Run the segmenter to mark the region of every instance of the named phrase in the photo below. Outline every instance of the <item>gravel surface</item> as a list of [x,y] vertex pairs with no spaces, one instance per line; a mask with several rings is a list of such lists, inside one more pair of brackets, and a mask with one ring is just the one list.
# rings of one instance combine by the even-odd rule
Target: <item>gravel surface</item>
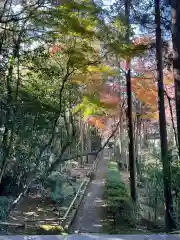
[[91,181],[88,187],[87,192],[82,202],[74,220],[70,228],[70,232],[73,233],[102,233],[103,231],[102,223],[103,215],[103,195],[105,186],[105,182],[107,173],[107,163],[109,156],[109,149],[105,149],[101,157],[97,166],[97,170],[95,175],[94,180]]

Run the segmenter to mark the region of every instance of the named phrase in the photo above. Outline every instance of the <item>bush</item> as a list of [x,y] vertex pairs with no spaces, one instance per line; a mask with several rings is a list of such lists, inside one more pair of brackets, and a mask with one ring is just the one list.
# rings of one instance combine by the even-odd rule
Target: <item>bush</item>
[[[4,196],[0,196],[0,221],[5,221],[7,218],[8,217],[10,204],[12,203],[12,198],[9,198]],[[0,226],[0,235],[6,234],[7,232],[7,226]]]
[[22,190],[22,186],[20,186],[17,184],[18,180],[17,182],[17,178],[16,176],[12,176],[9,174],[5,174],[7,175],[3,176],[0,186],[0,195],[2,196],[6,196],[17,197]]
[[6,197],[2,196],[1,198],[0,196],[0,220],[5,220],[7,217],[9,209],[11,202],[11,198]]
[[106,183],[105,194],[105,200],[107,207],[107,212],[109,217],[113,219],[114,224],[114,228],[118,222],[119,223],[127,224],[132,227],[133,227],[134,224],[133,217],[134,210],[133,212],[134,207],[127,189],[126,186],[123,181],[118,170],[118,164],[114,162],[110,162],[108,168],[108,174]]
[[51,194],[50,196],[54,202],[59,203],[59,204],[68,206],[74,197],[78,188],[79,188],[79,182],[77,182],[76,183],[68,181],[61,173],[57,172],[53,172],[48,178],[45,183],[45,188],[47,188],[49,189]]

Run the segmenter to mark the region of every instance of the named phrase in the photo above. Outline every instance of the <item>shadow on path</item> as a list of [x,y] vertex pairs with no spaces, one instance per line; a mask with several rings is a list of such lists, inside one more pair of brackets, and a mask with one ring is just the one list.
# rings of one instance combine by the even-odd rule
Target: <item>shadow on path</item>
[[87,192],[81,204],[73,222],[70,228],[70,232],[72,233],[77,231],[80,233],[102,233],[103,231],[102,221],[103,217],[103,195],[105,186],[105,182],[107,173],[107,167],[108,155],[109,149],[104,149],[104,151],[100,160],[97,166],[97,169],[94,180],[91,181],[87,190]]

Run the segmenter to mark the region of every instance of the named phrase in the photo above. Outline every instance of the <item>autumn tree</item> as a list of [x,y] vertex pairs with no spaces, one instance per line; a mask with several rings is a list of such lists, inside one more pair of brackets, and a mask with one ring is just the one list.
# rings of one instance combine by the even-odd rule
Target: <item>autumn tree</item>
[[[0,87],[1,95],[1,147],[0,174],[1,194],[8,188],[9,194],[14,195],[9,212],[27,192],[30,185],[34,182],[44,182],[51,173],[60,170],[59,166],[66,161],[96,154],[103,149],[99,145],[96,152],[83,148],[77,148],[77,143],[82,143],[80,121],[84,124],[90,115],[92,124],[99,127],[100,131],[95,134],[100,134],[104,127],[106,120],[123,104],[117,96],[109,101],[107,92],[101,89],[107,78],[119,74],[104,62],[106,54],[118,52],[125,58],[127,49],[132,53],[135,49],[126,44],[121,45],[119,41],[122,37],[123,33],[112,28],[101,17],[102,9],[89,1],[84,4],[75,1],[64,3],[57,7],[46,2],[36,2],[24,1],[19,7],[11,6],[10,1],[6,1],[2,11],[1,28],[2,40],[0,49],[2,57],[1,65],[2,83]],[[101,44],[106,53],[101,54]],[[15,182],[16,191],[13,190],[13,182]],[[114,134],[115,128],[110,134]],[[108,117],[107,111],[111,112]]]
[[[1,89],[1,157],[0,174],[1,190],[7,185],[7,177],[16,182],[18,186],[18,190],[14,192],[18,200],[25,193],[32,182],[38,180],[43,180],[54,171],[58,169],[60,164],[77,156],[76,144],[79,139],[79,116],[72,111],[72,108],[82,101],[82,90],[77,84],[72,81],[73,76],[79,72],[85,72],[88,67],[95,67],[101,72],[98,64],[101,63],[101,57],[93,45],[94,39],[98,37],[94,31],[95,23],[93,20],[98,19],[96,15],[98,11],[95,6],[90,3],[83,6],[75,2],[67,4],[62,4],[59,7],[49,6],[46,1],[30,3],[28,0],[19,6],[14,14],[14,5],[11,6],[10,1],[6,1],[3,7],[1,23],[6,25],[1,25],[2,42],[1,49],[1,54],[3,59],[1,63],[2,82]],[[79,11],[86,11],[86,18],[79,14]],[[15,199],[13,206],[18,203]],[[78,9],[72,13],[72,9]],[[85,155],[90,154],[86,152]]]

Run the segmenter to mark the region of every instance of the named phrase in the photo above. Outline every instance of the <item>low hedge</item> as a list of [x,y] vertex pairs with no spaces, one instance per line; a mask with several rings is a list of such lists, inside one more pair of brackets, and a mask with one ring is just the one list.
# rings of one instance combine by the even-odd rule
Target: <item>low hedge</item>
[[[107,218],[109,218],[114,221],[113,222],[115,228],[117,224],[118,225],[122,225],[121,224],[132,227],[134,226],[133,216],[134,212],[133,210],[134,208],[127,188],[123,181],[119,171],[118,168],[118,164],[115,162],[109,162],[108,167],[108,174],[106,182],[105,191],[105,195],[104,197],[107,208]],[[113,221],[108,221],[111,222]]]

